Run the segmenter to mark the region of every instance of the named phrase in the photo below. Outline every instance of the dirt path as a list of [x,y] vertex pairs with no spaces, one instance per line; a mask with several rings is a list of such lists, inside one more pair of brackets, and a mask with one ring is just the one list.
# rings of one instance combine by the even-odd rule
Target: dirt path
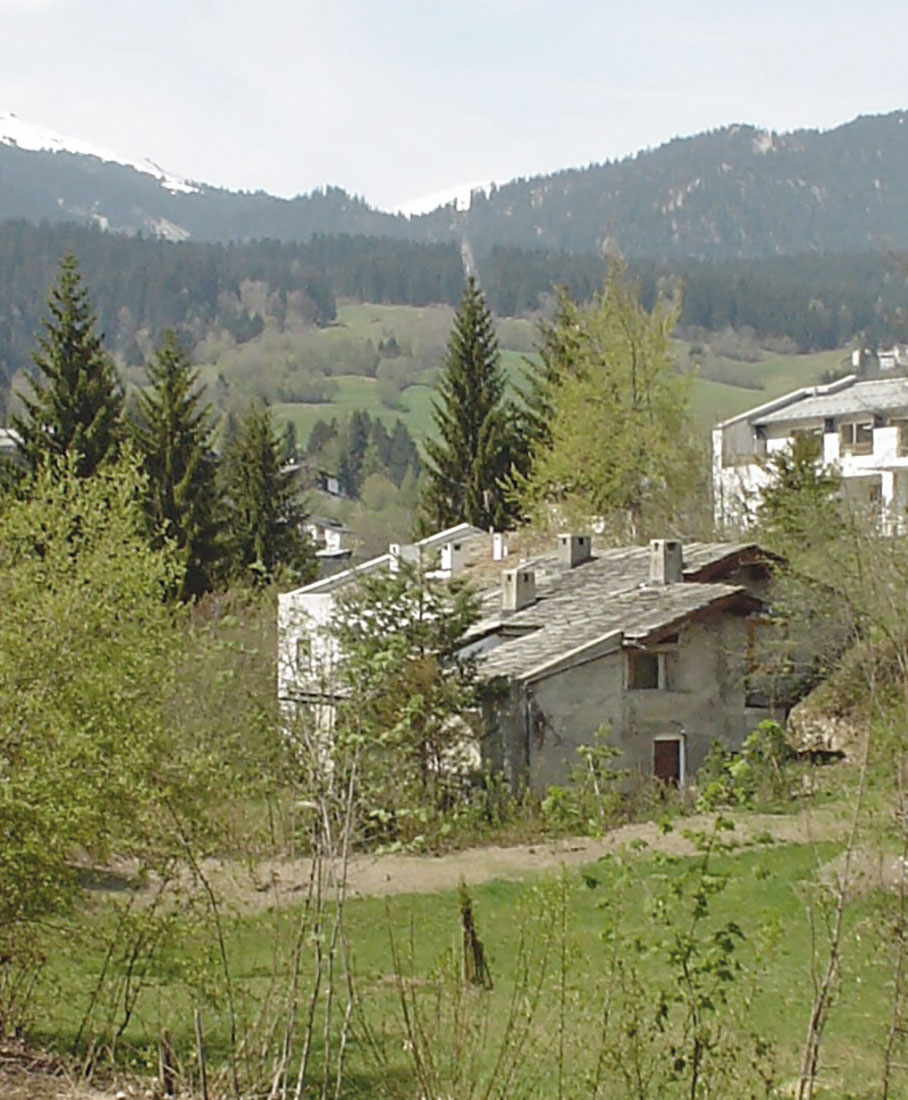
[[[350,861],[347,874],[348,897],[437,892],[455,889],[462,878],[469,886],[496,880],[518,881],[563,867],[574,868],[630,846],[645,846],[648,850],[679,855],[693,854],[695,846],[684,834],[712,829],[714,815],[696,815],[675,821],[673,831],[664,834],[655,822],[622,826],[600,838],[574,838],[529,845],[476,848],[440,856],[404,855],[357,856]],[[307,887],[312,866],[307,859],[271,861],[258,865],[253,873],[228,862],[209,861],[207,871],[236,907],[253,910],[295,903]],[[735,830],[724,836],[743,846],[763,842],[794,843],[833,839],[844,831],[836,814],[827,810],[789,815],[734,814]]]

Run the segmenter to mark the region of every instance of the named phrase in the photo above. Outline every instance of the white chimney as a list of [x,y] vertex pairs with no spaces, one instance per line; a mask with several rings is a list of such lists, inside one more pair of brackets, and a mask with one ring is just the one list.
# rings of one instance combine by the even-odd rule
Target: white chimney
[[683,578],[683,560],[682,543],[677,540],[655,539],[650,541],[649,585],[665,585],[682,582]]
[[414,544],[403,544],[393,543],[389,545],[389,553],[391,557],[390,570],[393,574],[399,571],[401,562],[405,562],[418,568],[420,564],[420,548]]
[[466,564],[468,556],[466,543],[462,541],[452,541],[443,544],[441,548],[440,563],[441,570],[451,576],[461,572]]
[[492,532],[492,561],[502,561],[508,556],[509,548],[507,535],[502,532]]
[[592,552],[591,541],[591,536],[568,533],[558,535],[559,543],[559,561],[568,568],[572,568],[589,560]]
[[516,612],[533,603],[536,597],[535,574],[534,570],[525,566],[502,571],[502,610]]

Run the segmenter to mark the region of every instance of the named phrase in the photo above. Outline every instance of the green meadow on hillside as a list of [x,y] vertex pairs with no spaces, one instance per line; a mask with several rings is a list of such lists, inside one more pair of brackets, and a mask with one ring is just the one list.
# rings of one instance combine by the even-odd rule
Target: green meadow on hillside
[[[290,421],[296,426],[298,440],[304,443],[317,419],[343,418],[359,407],[390,424],[400,417],[417,440],[431,432],[434,387],[454,313],[448,306],[417,307],[348,303],[340,305],[336,323],[323,329],[303,325],[280,333],[270,327],[259,337],[243,345],[204,344],[196,352],[203,379],[212,384],[219,375],[237,390],[268,399],[279,422]],[[838,350],[801,356],[757,348],[749,338],[727,332],[697,341],[672,341],[680,368],[695,374],[690,396],[695,422],[705,433],[714,423],[800,386],[818,382],[828,372],[842,372],[847,365],[847,352]],[[525,318],[501,318],[496,323],[505,371],[518,390],[524,381],[527,357],[532,357],[536,333],[535,323]]]

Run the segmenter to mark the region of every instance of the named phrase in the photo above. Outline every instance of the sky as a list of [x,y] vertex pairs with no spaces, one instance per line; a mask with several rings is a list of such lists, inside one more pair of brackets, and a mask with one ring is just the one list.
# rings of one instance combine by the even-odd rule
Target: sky
[[336,0],[0,0],[0,111],[12,111],[25,121],[141,159],[147,157],[180,176],[237,190],[261,190],[288,196],[335,184],[385,210],[451,190],[619,158],[681,136],[741,121],[777,131],[832,127],[858,116],[908,107],[908,81],[902,61],[908,30],[908,5],[902,0],[761,0],[687,0]]

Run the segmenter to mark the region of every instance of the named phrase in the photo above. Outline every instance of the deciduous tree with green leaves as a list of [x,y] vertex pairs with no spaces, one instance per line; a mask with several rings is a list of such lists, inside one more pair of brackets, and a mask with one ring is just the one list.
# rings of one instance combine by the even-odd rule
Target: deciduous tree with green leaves
[[641,537],[650,519],[662,525],[670,517],[680,495],[694,481],[695,459],[688,409],[689,378],[674,371],[668,339],[677,316],[676,306],[660,301],[651,312],[641,306],[636,286],[628,280],[623,264],[614,262],[602,290],[588,307],[577,306],[562,295],[555,320],[541,331],[544,368],[540,372],[530,406],[539,422],[530,474],[518,479],[518,498],[524,512],[543,524],[603,520],[623,537]]
[[223,455],[226,508],[226,535],[231,568],[235,574],[259,581],[272,579],[281,566],[302,584],[315,578],[316,561],[312,544],[302,526],[305,513],[298,495],[293,472],[283,470],[281,441],[276,437],[270,411],[264,406],[252,406],[240,422],[237,435]]
[[177,549],[183,568],[177,595],[186,601],[211,589],[222,552],[218,538],[216,463],[211,444],[210,409],[204,400],[187,353],[172,330],[168,332],[147,369],[151,386],[139,394],[133,431],[148,478],[147,507],[157,540],[170,539]]
[[514,410],[506,395],[506,386],[492,317],[476,279],[470,275],[458,308],[446,349],[444,370],[438,385],[439,398],[433,410],[437,436],[426,441],[427,483],[422,503],[422,517],[425,528],[445,528],[464,521],[483,528],[493,526],[499,529],[509,526],[515,513],[506,488],[515,449]]
[[66,905],[79,885],[77,859],[107,857],[113,851],[136,854],[156,827],[154,805],[164,787],[173,795],[179,784],[172,723],[166,721],[163,707],[179,660],[175,612],[162,598],[180,571],[168,550],[149,547],[141,507],[142,477],[125,461],[100,468],[90,480],[78,475],[76,454],[39,468],[28,498],[8,500],[0,515],[0,596],[5,610],[0,625],[0,949],[3,954],[22,927]]
[[20,448],[30,469],[34,471],[50,457],[74,456],[77,476],[90,477],[104,461],[115,456],[122,433],[123,394],[115,368],[96,331],[96,320],[88,293],[83,285],[76,258],[70,253],[63,260],[48,302],[50,318],[44,322],[45,333],[33,358],[40,374],[32,382],[32,393],[22,395],[25,413],[11,422],[21,438]]

